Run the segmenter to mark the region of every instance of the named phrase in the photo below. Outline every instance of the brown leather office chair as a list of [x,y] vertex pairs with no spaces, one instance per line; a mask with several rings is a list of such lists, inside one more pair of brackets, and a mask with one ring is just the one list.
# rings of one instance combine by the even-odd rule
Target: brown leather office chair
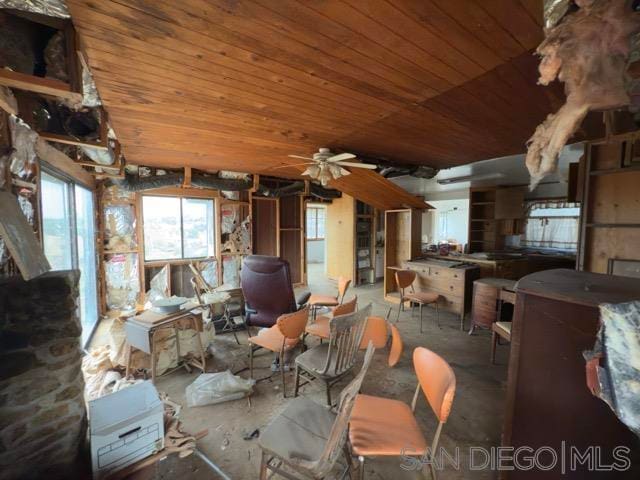
[[291,279],[289,265],[287,261],[277,257],[257,255],[245,256],[240,274],[241,286],[245,301],[245,321],[247,326],[268,327],[275,325],[277,320],[281,315],[297,311],[305,304],[309,296],[308,292],[296,301]]

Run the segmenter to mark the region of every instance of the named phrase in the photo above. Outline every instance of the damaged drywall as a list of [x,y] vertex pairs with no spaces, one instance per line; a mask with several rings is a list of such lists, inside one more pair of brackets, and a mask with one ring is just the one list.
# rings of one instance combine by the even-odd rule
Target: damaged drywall
[[222,250],[223,253],[231,253],[250,254],[252,249],[251,238],[251,219],[247,208],[237,204],[226,204],[221,206],[220,211]]
[[627,90],[628,82],[626,71],[628,66],[633,38],[640,30],[640,13],[633,12],[631,0],[575,0],[576,9],[568,8],[564,17],[546,31],[546,37],[535,52],[542,57],[539,68],[540,76],[538,83],[545,86],[557,79],[565,83],[566,103],[554,114],[550,114],[529,139],[526,165],[531,176],[532,189],[547,175],[555,171],[559,153],[578,128],[589,111],[617,109],[629,105],[631,100]]
[[17,117],[11,116],[9,124],[11,132],[11,137],[13,149],[9,159],[10,170],[12,174],[23,180],[29,180],[36,176],[37,166],[36,143],[38,139],[38,134],[34,131],[25,123]]

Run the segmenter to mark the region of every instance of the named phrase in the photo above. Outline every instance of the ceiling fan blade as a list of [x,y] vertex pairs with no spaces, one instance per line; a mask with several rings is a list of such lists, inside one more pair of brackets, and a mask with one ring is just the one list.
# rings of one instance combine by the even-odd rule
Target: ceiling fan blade
[[314,161],[314,159],[309,157],[300,156],[296,155],[288,155],[288,157],[293,158],[303,159],[305,160]]
[[345,176],[350,174],[351,172],[343,168],[340,168],[340,170],[341,176]]
[[349,153],[341,153],[343,154],[338,154],[328,158],[326,161],[329,163],[339,162],[339,161],[351,159],[357,157],[353,154]]
[[343,166],[361,168],[372,169],[372,170],[377,168],[377,166],[372,164],[368,164],[353,162],[349,162],[339,161],[341,162],[337,162],[337,164]]
[[297,164],[294,164],[282,165],[270,168],[269,170],[272,170],[286,168],[300,166],[311,165],[314,163],[301,163]]

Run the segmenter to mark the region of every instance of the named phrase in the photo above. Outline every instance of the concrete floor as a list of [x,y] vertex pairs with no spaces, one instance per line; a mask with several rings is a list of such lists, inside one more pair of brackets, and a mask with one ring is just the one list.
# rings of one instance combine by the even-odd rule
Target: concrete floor
[[[410,404],[416,384],[411,359],[412,350],[419,345],[437,352],[450,363],[456,374],[457,388],[451,415],[443,430],[440,444],[452,454],[459,448],[461,461],[460,471],[447,465],[438,477],[446,479],[481,479],[498,478],[492,471],[469,471],[469,447],[490,447],[499,445],[502,424],[507,370],[508,347],[499,347],[496,366],[489,364],[490,336],[487,331],[471,336],[459,330],[459,317],[441,312],[441,329],[435,326],[435,311],[429,308],[425,318],[425,331],[420,335],[417,318],[410,318],[409,312],[402,313],[398,325],[405,344],[404,354],[399,364],[391,370],[386,364],[387,351],[378,351],[363,386],[363,393],[399,399]],[[210,433],[198,443],[200,450],[234,479],[258,478],[260,451],[257,440],[244,440],[243,436],[257,429],[262,429],[285,408],[290,399],[282,397],[279,374],[258,383],[250,405],[246,399],[210,406],[186,408],[185,389],[199,374],[180,371],[160,378],[156,383],[159,389],[184,406],[181,415],[185,430],[194,433],[208,427]],[[215,354],[208,367],[209,372],[228,369],[235,373],[248,366],[246,334],[242,331],[239,335],[242,345],[237,346],[231,334],[219,335],[215,342]],[[193,456],[182,460],[171,458],[137,475],[141,478],[217,478],[201,461]],[[369,460],[366,471],[368,479],[405,479],[420,478],[420,474],[400,469],[401,458]],[[372,302],[374,315],[385,316],[391,305],[382,300],[382,284],[353,288],[347,293],[347,299],[357,294],[360,307]],[[317,293],[336,293],[335,283],[323,277],[323,265],[311,265],[308,282],[310,290]],[[425,399],[421,395],[417,409],[417,418],[427,439],[431,439],[436,427],[436,421]],[[256,356],[256,378],[269,378],[272,354],[264,352]],[[322,403],[325,398],[322,384],[309,384],[302,390],[302,394]],[[293,393],[294,373],[287,373],[289,396]],[[341,385],[334,387],[334,399]],[[239,374],[245,378],[249,375],[246,370]]]

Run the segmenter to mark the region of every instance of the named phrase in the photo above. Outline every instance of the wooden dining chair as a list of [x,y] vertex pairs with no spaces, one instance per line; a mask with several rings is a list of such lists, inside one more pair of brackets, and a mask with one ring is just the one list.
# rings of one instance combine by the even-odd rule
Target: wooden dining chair
[[295,312],[283,315],[278,318],[276,324],[270,328],[261,330],[257,335],[249,338],[250,374],[250,378],[253,378],[253,357],[254,351],[260,348],[264,348],[278,354],[282,383],[283,395],[286,399],[286,389],[284,359],[285,353],[297,346],[300,341],[308,319],[308,306]]
[[500,338],[504,339],[507,343],[511,341],[511,330],[512,322],[498,321],[492,324],[491,364],[495,364],[496,349]]
[[511,321],[503,321],[503,308],[504,304],[511,304],[515,309],[516,293],[509,289],[502,287],[498,293],[498,304],[497,321],[493,323],[491,328],[492,332],[491,363],[495,365],[495,358],[497,345],[500,343],[500,338],[509,343],[511,340]]
[[[449,416],[454,398],[456,386],[455,374],[447,362],[436,354],[422,347],[414,349],[413,361],[418,383],[411,406],[399,400],[366,395],[361,394],[357,396],[350,423],[349,435],[351,452],[358,457],[360,478],[364,478],[365,459],[380,456],[406,456],[424,458],[425,453],[432,455],[437,449],[442,428]],[[417,402],[421,389],[438,421],[438,426],[429,446],[414,415]],[[432,478],[436,479],[436,470],[432,456],[429,462]]]
[[[356,312],[334,317],[330,321],[330,337],[327,343],[318,345],[308,350],[296,358],[296,371],[294,396],[298,395],[299,387],[318,379],[325,383],[327,404],[331,406],[331,387],[349,373],[355,365],[360,344],[372,306],[370,304]],[[305,383],[300,383],[301,376],[305,379]]]
[[265,480],[275,475],[290,479],[322,479],[327,477],[334,468],[341,453],[345,456],[346,469],[340,479],[348,473],[349,478],[354,478],[351,456],[346,448],[347,431],[351,414],[356,396],[360,390],[374,354],[374,346],[370,344],[366,351],[362,367],[359,372],[346,388],[341,392],[336,413],[324,406],[304,397],[297,397],[289,403],[286,409],[269,424],[262,432],[259,439],[259,445],[262,451],[260,471],[260,479]]
[[[412,315],[413,317],[413,304],[419,305],[420,321],[420,332],[423,333],[423,305],[434,304],[436,311],[436,322],[438,327],[440,327],[439,316],[439,308],[438,303],[441,296],[434,292],[424,292],[426,291],[415,292],[413,285],[416,278],[416,272],[412,270],[397,270],[395,273],[395,279],[400,291],[400,300],[397,314],[396,323],[399,321],[400,311],[404,309],[404,302],[410,302]],[[409,292],[405,291],[410,288]]]
[[321,339],[329,339],[330,335],[330,329],[329,324],[332,317],[338,316],[354,312],[357,308],[357,296],[348,302],[343,303],[334,307],[331,313],[331,317],[324,315],[314,318],[307,326],[305,330],[306,334],[317,336]]
[[318,309],[325,307],[334,307],[343,303],[346,294],[351,282],[351,280],[341,276],[338,279],[338,295],[336,296],[317,294],[312,294],[309,298],[308,303],[312,310],[312,316],[315,318]]

